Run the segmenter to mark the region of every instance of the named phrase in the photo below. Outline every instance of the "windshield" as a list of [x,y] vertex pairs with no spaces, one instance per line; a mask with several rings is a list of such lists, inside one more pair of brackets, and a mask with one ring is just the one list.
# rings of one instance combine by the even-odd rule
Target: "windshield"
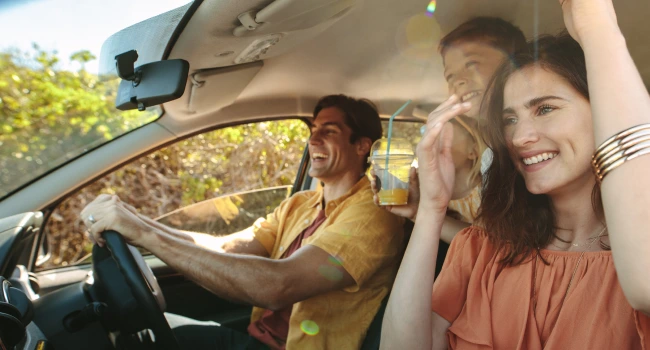
[[[139,1],[118,0],[109,2],[97,0],[80,2],[71,0],[52,0],[48,1],[3,1],[0,5],[0,21],[3,33],[11,33],[0,38],[0,198],[70,160],[131,130],[153,121],[160,116],[162,109],[158,107],[150,108],[146,112],[117,110],[114,105],[119,79],[114,74],[99,74],[99,58],[103,42],[112,34],[135,23],[185,5],[183,11],[189,7],[187,0]],[[159,60],[162,52],[152,52]],[[34,25],[34,18],[38,18],[39,25]],[[152,53],[140,52],[145,55]]]

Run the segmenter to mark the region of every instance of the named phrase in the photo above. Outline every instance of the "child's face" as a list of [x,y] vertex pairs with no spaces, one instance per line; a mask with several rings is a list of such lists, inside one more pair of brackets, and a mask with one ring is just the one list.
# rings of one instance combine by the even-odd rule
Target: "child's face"
[[473,41],[475,42],[462,42],[456,43],[445,49],[443,56],[444,73],[449,89],[450,95],[455,94],[460,97],[462,101],[469,101],[473,104],[471,110],[465,114],[473,118],[478,118],[481,102],[487,86],[492,76],[506,57],[505,53],[489,45]]

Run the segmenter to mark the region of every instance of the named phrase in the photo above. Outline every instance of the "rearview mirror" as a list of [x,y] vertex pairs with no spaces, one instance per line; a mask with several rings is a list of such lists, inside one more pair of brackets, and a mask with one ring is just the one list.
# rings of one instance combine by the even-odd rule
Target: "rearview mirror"
[[126,110],[137,109],[141,111],[151,106],[157,105],[180,98],[184,93],[189,71],[189,63],[181,59],[167,60],[149,63],[134,68],[134,64],[138,57],[136,50],[131,50],[115,57],[118,74],[122,80],[119,86],[115,104],[117,109]]

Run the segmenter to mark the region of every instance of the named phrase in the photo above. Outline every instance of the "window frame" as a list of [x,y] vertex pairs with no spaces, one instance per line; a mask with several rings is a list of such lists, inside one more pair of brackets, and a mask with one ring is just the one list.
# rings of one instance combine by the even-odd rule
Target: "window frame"
[[[79,185],[43,209],[41,209],[43,216],[41,227],[30,252],[26,266],[29,272],[39,273],[54,272],[59,269],[79,268],[86,265],[76,265],[58,266],[44,269],[40,269],[35,265],[40,256],[41,248],[45,249],[48,245],[47,238],[47,225],[52,215],[59,206],[71,197],[75,196],[83,189],[100,179],[138,160],[162,149],[199,135],[227,128],[248,124],[267,122],[290,120],[297,120],[303,122],[308,129],[311,118],[303,116],[280,116],[278,117],[267,117],[253,118],[218,124],[173,139],[158,146],[137,154],[111,168],[107,168],[98,175]],[[291,196],[298,189],[302,188],[305,181],[311,181],[308,177],[307,170],[309,165],[308,144],[307,139],[292,188]],[[123,136],[122,135],[104,144],[115,142]],[[164,111],[159,118],[164,116]],[[52,253],[46,251],[46,255]]]

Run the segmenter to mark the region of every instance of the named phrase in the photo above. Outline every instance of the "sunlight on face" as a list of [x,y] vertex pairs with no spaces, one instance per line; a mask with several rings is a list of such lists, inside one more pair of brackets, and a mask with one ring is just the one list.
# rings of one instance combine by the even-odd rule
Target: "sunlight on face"
[[591,110],[589,101],[583,96],[561,76],[537,66],[531,66],[514,73],[507,81],[504,92],[504,109],[502,117],[505,138],[514,164],[523,177],[530,192],[537,194],[552,194],[579,190],[584,186],[592,188],[595,180],[591,170],[590,161],[595,148],[592,130]]
[[480,108],[480,104],[490,79],[497,69],[507,56],[504,52],[493,47],[479,42],[460,42],[452,45],[445,49],[443,56],[444,70],[445,78],[448,84],[449,94],[455,94],[461,98],[463,102],[468,101],[472,103],[472,107],[470,111],[466,113],[469,117],[478,118]]

